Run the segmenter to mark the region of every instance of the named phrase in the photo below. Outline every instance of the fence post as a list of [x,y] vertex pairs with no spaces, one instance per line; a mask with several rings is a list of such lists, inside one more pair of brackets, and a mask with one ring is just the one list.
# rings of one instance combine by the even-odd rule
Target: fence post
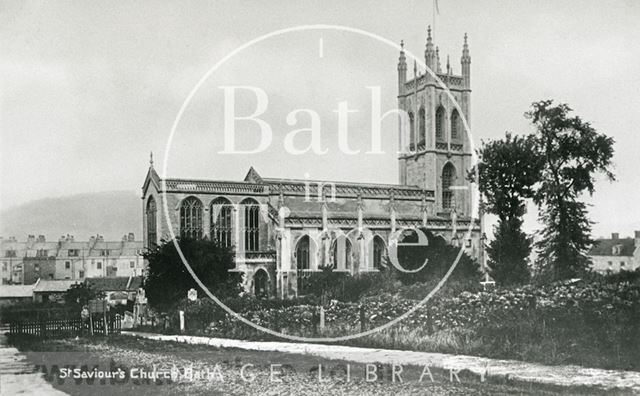
[[325,327],[325,311],[323,306],[320,306],[320,310],[319,327],[321,332],[323,332]]
[[366,326],[365,309],[364,305],[360,304],[359,307],[359,312],[360,328],[361,332],[366,330]]
[[185,322],[184,311],[180,310],[179,312],[180,328],[181,333],[184,333],[185,329]]

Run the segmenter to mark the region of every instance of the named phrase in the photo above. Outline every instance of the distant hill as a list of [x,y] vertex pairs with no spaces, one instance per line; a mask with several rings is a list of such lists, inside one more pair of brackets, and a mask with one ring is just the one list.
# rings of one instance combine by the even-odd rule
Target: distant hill
[[134,233],[137,240],[142,240],[142,206],[140,196],[132,191],[109,191],[105,192],[74,195],[65,197],[43,199],[34,201],[5,210],[0,213],[0,236],[7,237],[14,236],[20,241],[25,240],[28,234],[45,235],[48,241],[57,241],[60,235],[73,234],[76,240],[86,240],[92,235],[100,234],[109,240],[120,240],[123,235],[130,232]]

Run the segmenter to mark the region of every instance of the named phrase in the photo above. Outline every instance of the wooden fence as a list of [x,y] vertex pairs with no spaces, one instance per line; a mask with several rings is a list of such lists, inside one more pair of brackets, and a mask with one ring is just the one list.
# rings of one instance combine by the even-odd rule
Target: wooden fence
[[28,335],[46,338],[58,338],[93,335],[99,335],[120,334],[122,322],[120,315],[109,316],[95,315],[91,320],[86,320],[79,318],[49,319],[14,321],[9,322],[9,334],[16,335]]

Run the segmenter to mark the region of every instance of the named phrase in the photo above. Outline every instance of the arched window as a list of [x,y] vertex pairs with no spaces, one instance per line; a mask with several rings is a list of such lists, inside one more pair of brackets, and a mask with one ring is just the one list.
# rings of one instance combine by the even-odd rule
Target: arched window
[[[340,264],[343,264],[345,269],[350,272],[352,271],[352,246],[351,241],[347,237],[335,239],[334,240],[331,245],[332,268],[336,269],[338,268],[342,268]],[[342,238],[345,242],[340,243]]]
[[455,178],[455,167],[451,163],[447,163],[444,167],[442,173],[442,201],[443,209],[447,210],[452,208],[452,201],[453,191],[449,188],[453,185]]
[[259,250],[259,207],[258,202],[252,199],[246,199],[241,202],[244,208],[244,251],[254,252]]
[[304,235],[299,240],[296,246],[295,254],[297,274],[297,290],[299,294],[304,294],[308,285],[307,279],[309,278],[310,274],[309,270],[310,268],[310,240],[308,235]]
[[210,220],[211,227],[210,234],[212,239],[218,242],[225,247],[232,247],[232,217],[233,207],[230,201],[226,198],[218,197],[211,203],[210,212]]
[[254,276],[254,295],[257,297],[268,297],[269,293],[268,284],[269,286],[269,278],[267,272],[263,269],[258,269]]
[[424,108],[420,108],[419,113],[418,126],[419,133],[418,137],[419,143],[418,141],[418,146],[424,148],[424,147],[426,140],[425,114],[425,110]]
[[415,118],[413,113],[409,111],[409,130],[410,134],[409,139],[409,150],[411,151],[415,149]]
[[296,268],[299,270],[306,270],[310,269],[310,247],[309,236],[305,235],[306,236],[301,237],[297,244],[296,249]]
[[444,127],[445,121],[444,123],[445,113],[444,109],[441,105],[437,110],[436,113],[435,122],[435,126],[436,140],[439,141],[444,141]]
[[454,109],[451,116],[451,139],[456,141],[459,137],[460,121],[459,113],[456,109]]
[[180,234],[182,238],[198,239],[202,237],[203,230],[202,227],[202,204],[200,200],[194,197],[189,197],[184,199],[180,208]]
[[385,262],[387,253],[386,250],[386,245],[384,241],[380,236],[376,235],[373,240],[373,268],[379,270],[386,266]]
[[149,248],[154,248],[157,244],[157,208],[155,200],[152,195],[148,201],[146,206],[147,226],[147,239]]

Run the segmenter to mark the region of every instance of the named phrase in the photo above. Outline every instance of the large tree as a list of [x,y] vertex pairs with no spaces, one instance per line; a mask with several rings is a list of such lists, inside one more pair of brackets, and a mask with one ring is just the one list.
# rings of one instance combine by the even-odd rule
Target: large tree
[[487,250],[491,275],[497,283],[504,285],[525,283],[529,278],[528,259],[531,252],[531,238],[522,231],[522,217],[526,211],[526,200],[534,196],[534,186],[539,180],[542,162],[535,148],[535,139],[531,136],[521,137],[506,133],[504,138],[487,142],[478,150],[479,161],[477,168],[470,171],[470,178],[474,181],[477,169],[479,189],[483,197],[484,210],[499,217],[494,230],[494,237]]
[[584,192],[593,193],[596,174],[602,174],[609,180],[615,179],[611,170],[614,140],[606,135],[599,133],[588,123],[577,116],[571,115],[571,108],[565,104],[554,105],[551,100],[533,103],[531,110],[524,115],[532,121],[536,129],[535,135],[536,149],[543,162],[543,166],[539,185],[533,199],[539,206],[544,227],[541,240],[537,243],[538,251],[538,265],[542,274],[551,279],[563,279],[579,276],[587,269],[589,262],[586,252],[592,242],[590,235],[591,231],[591,223],[587,217],[586,205],[579,200]]
[[[144,286],[149,303],[153,307],[162,310],[170,309],[180,300],[185,298],[189,289],[193,288],[198,290],[200,296],[204,296],[204,293],[199,287],[183,263],[172,241],[163,241],[160,245],[148,251],[145,256],[149,263],[149,273]],[[215,295],[222,298],[238,296],[241,290],[242,275],[234,270],[234,259],[232,250],[222,246],[214,241],[190,239],[179,239],[177,242],[187,261],[203,284]]]

